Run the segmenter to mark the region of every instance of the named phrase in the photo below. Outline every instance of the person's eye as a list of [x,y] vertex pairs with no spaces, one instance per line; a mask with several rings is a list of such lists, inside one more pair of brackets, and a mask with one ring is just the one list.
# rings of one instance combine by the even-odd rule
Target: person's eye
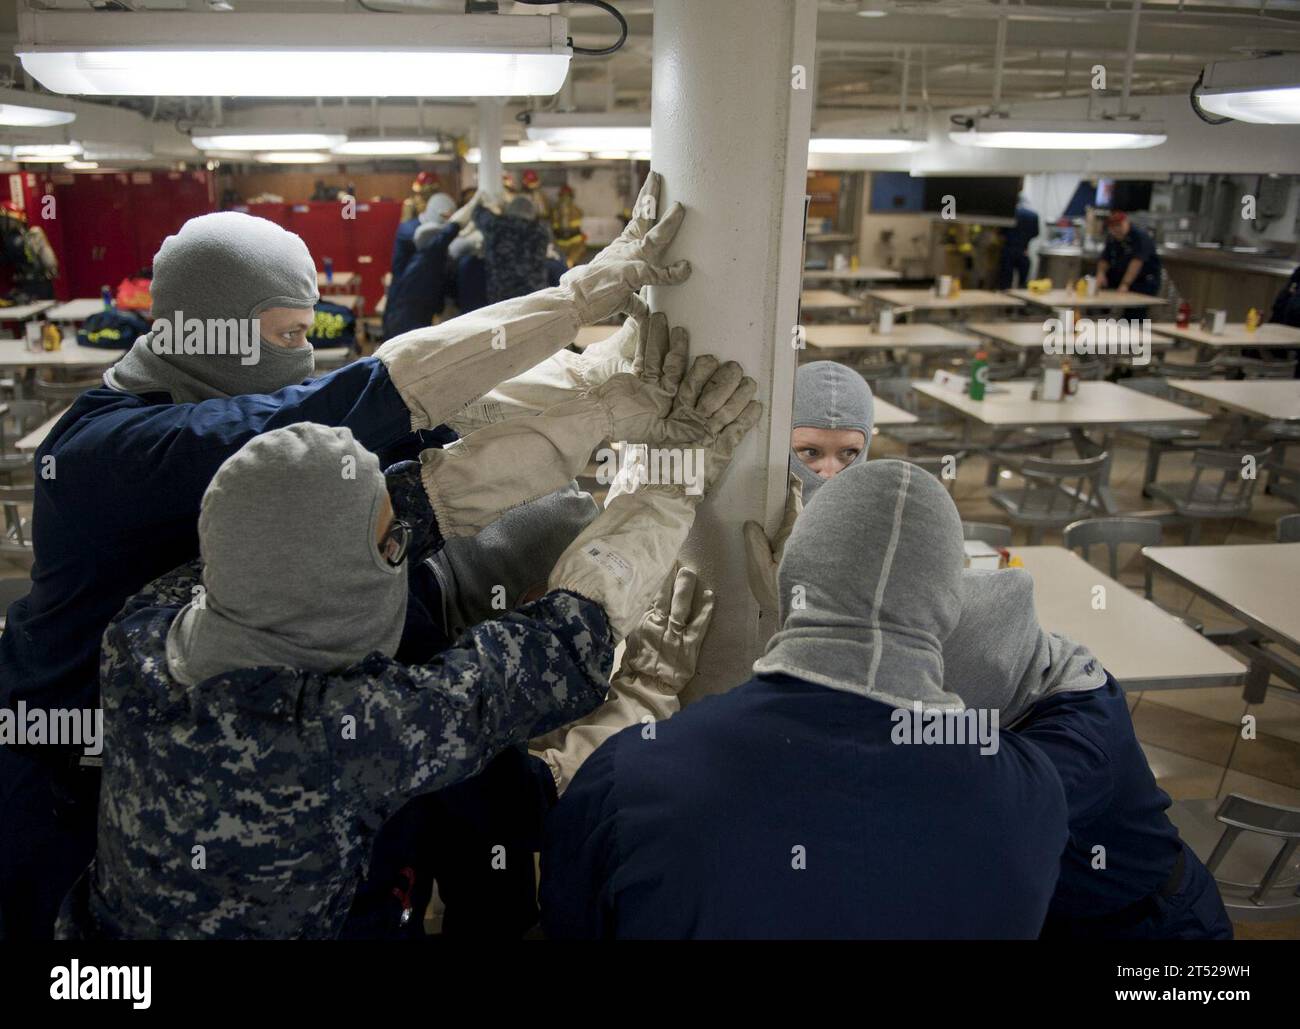
[[847,462],[852,462],[859,455],[860,451],[856,449],[847,449],[843,451],[843,459]]

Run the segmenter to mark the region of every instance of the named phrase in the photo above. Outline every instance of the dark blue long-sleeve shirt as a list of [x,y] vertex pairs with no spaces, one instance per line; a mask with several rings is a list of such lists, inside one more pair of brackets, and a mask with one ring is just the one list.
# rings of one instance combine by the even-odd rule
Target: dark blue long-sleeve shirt
[[1066,808],[1059,778],[1049,762],[1029,741],[1005,732],[997,754],[982,755],[978,744],[898,745],[891,741],[894,709],[880,702],[784,676],[760,676],[723,695],[702,700],[654,728],[654,739],[638,724],[608,739],[585,763],[548,819],[542,861],[542,917],[547,936],[564,938],[1037,937],[1046,912],[1066,841]]

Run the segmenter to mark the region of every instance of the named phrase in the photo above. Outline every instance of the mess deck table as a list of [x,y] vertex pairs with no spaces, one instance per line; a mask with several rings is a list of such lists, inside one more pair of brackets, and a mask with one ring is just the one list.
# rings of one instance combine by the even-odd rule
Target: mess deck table
[[[1019,557],[1034,580],[1034,600],[1041,626],[1087,646],[1124,689],[1135,690],[1233,686],[1243,681],[1246,666],[1145,597],[1102,573],[1074,552],[1059,546],[1013,546],[1010,553]],[[1094,608],[1094,590],[1098,585],[1105,588],[1105,608]]]

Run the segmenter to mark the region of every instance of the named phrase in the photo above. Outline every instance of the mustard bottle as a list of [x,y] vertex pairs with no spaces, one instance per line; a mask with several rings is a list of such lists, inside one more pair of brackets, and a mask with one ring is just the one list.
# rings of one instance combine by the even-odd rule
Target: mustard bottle
[[1256,331],[1260,324],[1261,320],[1260,312],[1253,307],[1248,310],[1245,323],[1246,331],[1252,333]]

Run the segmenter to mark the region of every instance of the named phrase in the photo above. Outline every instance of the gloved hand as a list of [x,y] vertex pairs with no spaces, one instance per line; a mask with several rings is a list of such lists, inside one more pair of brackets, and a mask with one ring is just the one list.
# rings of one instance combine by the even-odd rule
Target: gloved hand
[[658,686],[676,695],[694,678],[700,652],[714,609],[714,596],[712,590],[699,591],[696,571],[678,564],[665,579],[657,599],[628,638],[620,670],[620,678],[624,669],[650,686]]
[[[635,626],[686,539],[702,494],[688,494],[684,484],[644,486],[611,499],[603,513],[584,530],[559,559],[550,579],[550,589],[566,589],[602,604],[616,639],[624,637]],[[705,489],[716,485],[744,434],[757,422],[763,407],[751,400],[730,423],[712,422],[727,408],[724,404],[708,421],[720,426],[704,448]]]
[[638,197],[632,219],[621,235],[587,264],[572,268],[562,276],[560,287],[572,297],[581,324],[593,324],[611,316],[627,306],[629,295],[648,285],[677,284],[689,277],[690,265],[685,259],[666,264],[665,254],[679,228],[685,212],[680,203],[674,203],[662,219],[657,219],[661,177],[651,171]]
[[588,756],[608,738],[625,728],[648,720],[661,721],[680,711],[679,691],[694,677],[700,651],[715,607],[712,591],[700,591],[694,571],[677,565],[665,579],[658,598],[629,637],[622,663],[612,680],[607,700],[585,719],[530,741],[529,751],[549,765],[558,792],[562,794]]
[[723,428],[736,420],[755,395],[756,385],[736,362],[721,364],[711,355],[700,356],[686,369],[690,335],[680,326],[669,331],[666,316],[658,312],[650,317],[648,329],[633,361],[634,373],[614,375],[590,394],[608,410],[612,426],[610,440],[665,444],[711,445]]
[[762,525],[751,520],[745,522],[743,528],[746,550],[747,577],[752,594],[763,612],[779,616],[779,599],[777,574],[784,547],[802,510],[801,482],[791,473],[782,520],[774,538],[769,540]]
[[476,191],[466,203],[449,216],[448,221],[455,223],[460,226],[463,231],[470,223],[474,212],[482,202],[482,191]]

